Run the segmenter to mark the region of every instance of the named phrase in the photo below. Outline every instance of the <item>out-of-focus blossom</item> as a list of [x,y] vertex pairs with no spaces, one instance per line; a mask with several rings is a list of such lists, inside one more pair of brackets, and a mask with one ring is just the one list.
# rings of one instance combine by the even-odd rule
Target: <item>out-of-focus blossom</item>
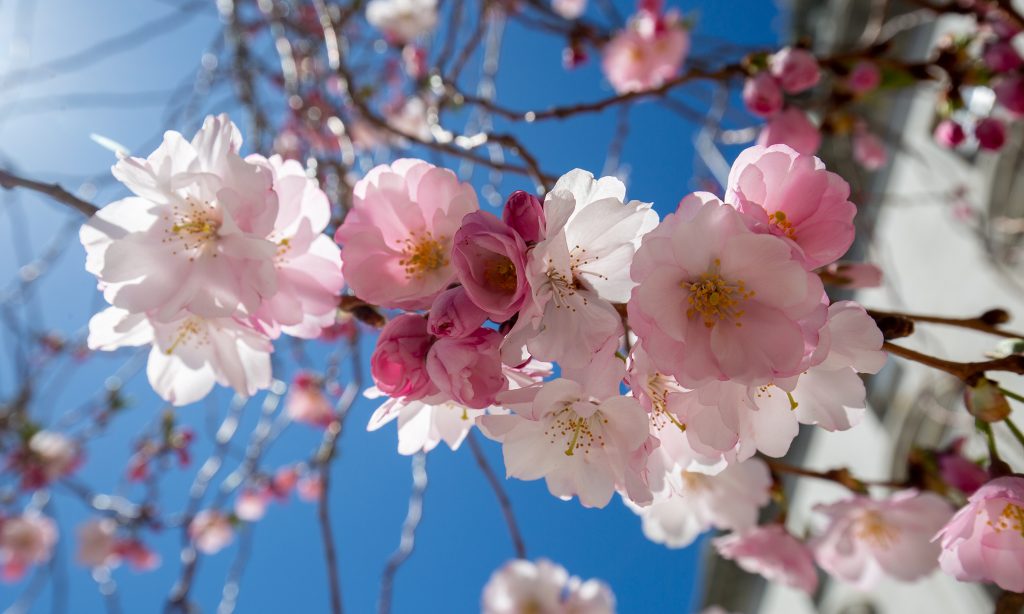
[[588,0],[551,0],[552,9],[562,17],[566,19],[577,19],[584,13],[587,6]]
[[462,338],[474,333],[488,319],[488,314],[475,304],[468,294],[464,286],[457,286],[439,294],[435,300],[428,314],[427,325],[428,331],[433,335],[440,337],[449,337]]
[[820,79],[820,68],[817,60],[811,52],[802,48],[786,47],[772,55],[769,59],[769,66],[771,74],[777,78],[783,90],[791,94],[801,93],[817,85]]
[[822,137],[817,127],[813,124],[804,111],[796,107],[788,107],[771,118],[759,134],[757,144],[763,146],[769,146],[779,144],[786,144],[801,154],[814,155],[820,147]]
[[22,473],[22,486],[28,488],[38,488],[74,472],[81,463],[82,455],[80,447],[75,441],[64,435],[55,431],[41,430],[32,435],[27,444],[25,452],[16,456],[15,462]]
[[745,532],[731,534],[714,540],[713,544],[720,555],[735,562],[746,571],[760,575],[770,581],[782,583],[812,595],[818,586],[818,579],[810,549],[802,542],[789,533],[781,523],[761,526]]
[[427,320],[422,316],[414,314],[403,314],[393,319],[384,327],[377,341],[377,345],[370,359],[371,373],[378,389],[389,396],[400,397],[411,400],[425,397],[438,391],[427,372],[426,359],[434,338],[427,330]]
[[1019,54],[1011,42],[1007,40],[996,40],[987,44],[983,53],[983,59],[987,67],[995,74],[1003,74],[1008,73],[1017,69],[1024,65],[1024,61]]
[[883,274],[879,266],[869,263],[864,263],[841,261],[829,265],[825,270],[828,276],[827,283],[853,289],[878,287],[882,284]]
[[258,521],[264,517],[269,501],[267,495],[259,490],[250,488],[246,488],[241,491],[236,499],[234,509],[235,516],[242,521],[251,522]]
[[17,516],[0,518],[0,580],[11,582],[19,580],[29,567],[47,562],[51,557],[53,548],[57,540],[58,532],[57,526],[51,519],[34,512],[30,512]]
[[817,505],[814,510],[824,513],[828,519],[828,526],[811,543],[818,564],[831,575],[865,590],[870,590],[884,578],[889,577],[904,581],[912,581],[925,576],[937,567],[940,550],[939,545],[931,542],[931,538],[952,517],[953,509],[945,500],[933,493],[925,493],[910,490],[897,493],[886,499],[877,500],[859,496],[827,505]]
[[336,418],[332,404],[325,394],[321,382],[314,375],[304,372],[299,372],[294,378],[285,400],[285,411],[291,420],[322,428],[325,428]]
[[951,149],[955,148],[962,144],[966,138],[966,134],[961,124],[951,119],[944,119],[937,124],[934,133],[934,137],[937,143],[942,146]]
[[937,455],[939,473],[944,483],[958,490],[966,495],[970,496],[985,484],[989,480],[988,472],[978,464],[965,457],[962,450],[964,442],[964,438],[959,438],[951,444],[948,448]]
[[79,526],[77,532],[78,540],[77,561],[82,565],[88,567],[111,566],[116,565],[119,558],[116,551],[117,539],[117,522],[111,518],[97,518],[86,522]]
[[668,80],[676,76],[684,62],[690,46],[690,35],[676,12],[663,15],[647,10],[641,10],[632,18],[625,28],[614,36],[604,47],[602,63],[603,72],[617,93],[645,90],[658,87]]
[[645,507],[638,506],[625,499],[627,505],[641,517],[644,535],[652,541],[674,548],[687,546],[702,533],[713,527],[724,530],[742,531],[756,526],[758,510],[769,502],[772,481],[769,470],[763,461],[755,458],[729,466],[720,473],[711,475],[681,469],[673,463],[664,480],[664,488],[654,494],[654,503]]
[[1006,141],[1006,127],[1003,121],[994,117],[988,117],[980,120],[975,124],[974,133],[980,148],[985,150],[996,151],[1002,148]]
[[854,65],[846,79],[846,85],[854,93],[864,95],[878,88],[882,80],[881,72],[877,64],[868,60],[861,60]]
[[887,146],[879,136],[865,129],[855,131],[853,136],[852,147],[855,160],[864,168],[870,171],[878,170],[887,164],[889,155]]
[[784,144],[768,147],[749,147],[740,154],[733,165],[728,178],[725,200],[756,222],[755,229],[783,238],[799,247],[799,253],[808,268],[815,268],[829,264],[845,253],[853,241],[855,232],[853,224],[856,207],[849,199],[850,191],[848,183],[835,173],[828,171],[821,159],[800,153]]
[[388,38],[397,43],[406,43],[414,40],[418,37],[429,33],[435,28],[437,21],[437,0],[371,0],[366,7],[366,18],[369,23],[385,34]]
[[455,235],[452,258],[459,279],[472,301],[496,322],[505,321],[519,310],[530,291],[526,268],[526,244],[516,231],[489,212],[478,211],[469,214],[462,220],[462,226]]
[[992,87],[1000,104],[1012,113],[1019,116],[1024,114],[1024,75],[1015,74],[1005,76],[1001,76],[994,80]]
[[198,512],[188,526],[188,534],[197,550],[206,554],[215,554],[230,544],[234,537],[234,530],[228,517],[216,510],[206,509]]
[[615,599],[609,587],[599,580],[591,579],[585,581],[569,574],[562,566],[545,559],[539,559],[534,562],[519,559],[511,561],[493,573],[483,590],[481,609],[482,614],[615,614]]
[[300,478],[296,486],[296,491],[299,499],[305,502],[314,502],[319,500],[323,494],[323,482],[321,476],[317,473],[304,476]]
[[1008,592],[1024,592],[1024,478],[1009,476],[994,479],[977,490],[968,501],[935,536],[942,548],[939,563],[942,570],[961,581],[980,582],[992,582]]
[[450,260],[454,236],[466,214],[478,210],[476,194],[469,184],[461,183],[452,171],[434,166],[421,160],[401,159],[391,164],[375,167],[354,186],[354,204],[335,236],[342,245],[343,272],[350,288],[360,298],[372,304],[388,308],[427,309],[433,300],[456,276]]
[[746,79],[742,92],[743,101],[747,109],[753,114],[759,117],[766,118],[773,116],[781,110],[783,105],[783,94],[777,80],[769,72],[763,71]]

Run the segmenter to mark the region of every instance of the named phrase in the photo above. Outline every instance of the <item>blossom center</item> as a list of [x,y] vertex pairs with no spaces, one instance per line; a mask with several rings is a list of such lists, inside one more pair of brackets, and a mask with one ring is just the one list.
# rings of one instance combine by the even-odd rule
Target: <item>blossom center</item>
[[485,281],[490,288],[506,294],[514,293],[518,285],[518,278],[515,264],[507,257],[494,258],[486,264],[483,272]]
[[769,224],[775,226],[785,237],[795,240],[796,238],[796,233],[792,223],[788,219],[786,214],[781,210],[775,212],[769,216]]
[[1007,530],[1011,530],[1019,533],[1024,538],[1024,508],[1015,503],[1007,502],[1000,515],[995,521],[989,520],[987,524],[997,533]]
[[425,231],[421,233],[415,231],[401,243],[406,244],[402,252],[402,259],[398,262],[405,270],[407,277],[412,278],[420,278],[429,273],[440,269],[449,264],[449,260],[445,248],[446,237],[439,237],[435,239],[430,231]]
[[555,414],[555,419],[545,431],[545,435],[550,436],[550,443],[556,443],[560,440],[565,442],[567,447],[563,453],[567,456],[574,456],[577,450],[582,450],[583,454],[588,454],[593,447],[603,448],[604,444],[604,438],[599,427],[595,430],[595,419],[606,425],[608,419],[600,418],[598,412],[588,418],[579,416],[568,404]]
[[195,317],[189,317],[179,325],[172,343],[165,351],[165,354],[170,355],[182,344],[188,344],[193,338],[197,338],[203,335],[203,339],[199,343],[205,342],[204,328],[201,320]]
[[[168,221],[174,220],[169,229],[165,230],[166,237],[162,241],[166,243],[180,243],[181,248],[187,252],[193,252],[200,249],[216,238],[222,222],[219,212],[214,205],[207,201],[200,202],[189,197],[183,205],[179,204],[173,204],[171,214],[165,217]],[[190,254],[190,260],[194,259],[194,254]],[[172,255],[178,252],[173,250]]]
[[879,512],[873,510],[869,510],[864,513],[857,522],[856,535],[860,538],[878,548],[887,549],[895,542],[898,532],[888,523],[887,523]]
[[720,321],[732,321],[738,327],[742,325],[740,319],[745,313],[741,307],[744,301],[754,296],[754,291],[747,290],[743,281],[739,280],[734,282],[723,278],[718,271],[721,262],[716,259],[714,267],[694,281],[682,281],[680,286],[690,291],[687,300],[687,317],[700,316],[706,327],[711,328]]
[[708,476],[700,473],[687,471],[681,471],[682,485],[684,490],[691,493],[701,492],[710,489],[711,485]]

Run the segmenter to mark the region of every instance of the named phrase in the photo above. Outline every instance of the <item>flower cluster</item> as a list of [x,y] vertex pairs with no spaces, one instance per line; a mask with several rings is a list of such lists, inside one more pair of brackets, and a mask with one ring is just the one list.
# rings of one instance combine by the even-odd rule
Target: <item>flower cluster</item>
[[[645,531],[675,544],[685,543],[710,526],[738,529],[753,526],[757,507],[767,502],[769,481],[763,465],[737,465],[759,451],[776,457],[785,454],[801,423],[838,431],[855,425],[864,410],[864,387],[857,373],[878,371],[884,361],[881,333],[862,307],[849,301],[830,303],[817,271],[834,263],[852,243],[855,206],[848,201],[849,187],[817,159],[784,146],[750,148],[736,160],[724,201],[704,192],[689,195],[660,223],[650,204],[627,200],[622,182],[576,169],[562,176],[542,201],[522,191],[511,195],[500,217],[479,209],[474,193],[449,171],[413,159],[375,168],[356,184],[353,210],[338,231],[346,278],[357,297],[385,308],[403,310],[383,328],[371,358],[372,396],[390,397],[371,418],[370,430],[398,417],[401,453],[432,449],[442,440],[455,449],[475,422],[486,436],[502,443],[508,475],[527,480],[544,478],[551,493],[593,507],[605,506],[617,491],[645,516]],[[697,491],[707,504],[690,519],[677,517],[677,499]],[[721,510],[739,493],[751,509]],[[561,372],[552,380],[548,365],[537,361],[557,362]]]
[[811,52],[802,48],[787,47],[768,57],[762,70],[758,70],[749,76],[744,84],[742,95],[745,106],[753,115],[767,120],[767,124],[761,132],[757,142],[762,145],[786,144],[802,154],[812,155],[820,148],[821,136],[817,128],[801,108],[786,103],[785,96],[803,93],[817,85],[821,77],[821,71],[817,60]]
[[618,94],[657,88],[678,74],[689,51],[690,45],[690,35],[686,25],[676,10],[663,13],[662,1],[657,0],[644,0],[625,28],[614,36],[603,48],[602,68],[605,76]]
[[258,156],[240,157],[241,137],[235,126],[224,115],[209,118],[190,142],[176,132],[166,132],[162,145],[147,158],[124,157],[113,166],[113,174],[135,195],[107,205],[83,226],[79,235],[87,253],[86,269],[95,275],[110,307],[90,320],[88,347],[108,351],[127,346],[151,345],[147,370],[151,385],[162,398],[177,406],[203,399],[217,382],[247,396],[270,385],[272,341],[283,334],[312,339],[335,322],[336,298],[343,285],[338,248],[323,232],[331,219],[328,199],[297,162]]

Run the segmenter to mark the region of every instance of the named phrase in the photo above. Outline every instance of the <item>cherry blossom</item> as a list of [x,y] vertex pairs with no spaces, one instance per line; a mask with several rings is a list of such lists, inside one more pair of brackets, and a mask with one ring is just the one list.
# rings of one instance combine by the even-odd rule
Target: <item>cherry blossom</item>
[[881,71],[876,63],[868,60],[861,60],[854,65],[846,79],[846,85],[852,92],[862,95],[872,92],[880,86],[882,82],[882,76]]
[[197,549],[204,554],[215,554],[230,544],[234,537],[234,530],[228,517],[220,512],[210,509],[206,509],[198,512],[188,525],[188,535]]
[[725,200],[756,221],[756,228],[796,244],[807,268],[816,268],[830,263],[845,253],[854,240],[853,220],[857,207],[849,201],[850,187],[842,178],[826,169],[824,163],[814,156],[802,154],[787,145],[775,145],[768,147],[749,147],[738,156],[729,174]]
[[262,519],[265,514],[269,502],[269,498],[267,494],[258,490],[247,488],[242,491],[236,499],[234,509],[235,516],[240,520],[248,522],[254,522]]
[[1024,592],[1024,478],[1009,476],[992,480],[977,490],[968,501],[933,538],[942,546],[938,561],[943,571],[961,581],[991,582],[1008,591]]
[[29,567],[49,561],[58,536],[57,527],[53,520],[36,512],[27,512],[19,516],[4,517],[0,518],[0,580],[11,582],[19,580]]
[[437,384],[433,382],[427,371],[426,361],[428,353],[435,339],[427,330],[427,318],[414,314],[403,314],[389,321],[382,331],[370,360],[372,375],[378,389],[385,394],[409,400],[415,400],[438,392]]
[[472,334],[484,324],[488,318],[488,314],[478,307],[470,297],[464,286],[457,286],[438,294],[428,314],[427,325],[428,330],[433,336],[462,338]]
[[934,133],[934,137],[937,143],[947,148],[955,148],[964,142],[966,135],[962,126],[957,122],[951,119],[945,119],[937,124]]
[[285,399],[285,412],[292,420],[325,429],[335,419],[334,407],[324,392],[322,383],[314,375],[304,372],[300,372],[295,377]]
[[452,242],[464,216],[478,209],[477,198],[471,186],[460,182],[450,170],[439,168],[420,160],[402,159],[373,169],[354,186],[354,205],[336,234],[336,240],[342,244],[343,273],[349,286],[358,297],[375,305],[409,309],[428,308],[435,296],[445,289],[456,275],[451,260]]
[[482,614],[519,614],[525,612],[540,614],[615,614],[615,599],[609,587],[599,580],[591,579],[585,581],[568,573],[563,567],[546,559],[539,559],[534,562],[518,559],[509,562],[493,573],[483,590],[481,609]]
[[821,74],[817,59],[809,50],[791,47],[786,47],[772,55],[769,59],[769,67],[772,75],[778,79],[781,86],[787,93],[794,94],[800,93],[815,86],[819,82]]
[[11,463],[21,474],[21,487],[28,490],[41,488],[55,480],[73,473],[82,462],[82,452],[79,444],[65,435],[55,431],[39,430],[31,435],[24,447],[12,454]]
[[152,344],[147,365],[147,373],[151,386],[162,398],[175,405],[184,405],[197,401],[207,395],[216,383],[232,387],[240,394],[250,396],[270,386],[272,380],[270,358],[273,348],[269,338],[235,318],[206,319],[186,313],[180,314],[178,318],[167,322],[156,321],[144,314],[127,312],[114,306],[98,313],[91,318],[88,342],[90,349],[110,351],[120,348]]
[[437,24],[437,0],[370,0],[366,7],[366,18],[369,23],[384,33],[395,42],[402,43],[409,42],[432,31]]
[[781,110],[783,105],[783,94],[777,81],[769,72],[760,72],[746,80],[742,91],[743,100],[746,107],[751,113],[759,117],[766,118],[773,116]]
[[165,321],[177,318],[183,309],[206,319],[254,313],[264,299],[277,292],[274,262],[277,246],[266,238],[272,231],[278,211],[278,200],[273,188],[273,173],[263,165],[245,162],[237,153],[242,141],[237,129],[224,115],[208,118],[190,143],[174,131],[167,132],[160,147],[147,158],[122,158],[113,168],[113,174],[136,195],[110,204],[84,224],[79,235],[87,253],[86,269],[98,277],[105,297],[110,304],[135,313],[150,312],[155,319]]
[[503,373],[500,352],[503,336],[495,329],[481,328],[471,334],[462,338],[450,337],[440,338],[432,345],[426,358],[426,368],[431,380],[443,395],[459,404],[476,409],[482,409],[494,404],[498,394],[507,388],[507,381]]
[[553,10],[561,16],[567,19],[577,19],[584,13],[588,2],[587,0],[552,0],[551,5]]
[[779,144],[785,144],[802,154],[812,155],[817,152],[821,144],[822,137],[819,130],[802,109],[790,106],[771,117],[758,136],[757,145],[768,146]]
[[111,518],[97,518],[86,522],[79,526],[77,533],[78,541],[77,561],[85,567],[114,566],[120,561],[117,552],[117,522]]
[[863,128],[855,131],[852,143],[854,158],[862,167],[868,170],[878,170],[888,163],[888,149],[879,136]]
[[945,500],[934,494],[908,490],[899,492],[885,499],[877,500],[860,496],[830,504],[816,506],[815,510],[826,515],[829,522],[823,533],[814,538],[811,545],[818,563],[825,571],[864,590],[871,590],[882,578],[889,577],[904,581],[916,580],[928,574],[938,566],[939,545],[931,542],[931,538],[953,516],[953,509]]
[[526,244],[516,231],[489,212],[479,211],[468,214],[463,220],[461,228],[456,232],[452,259],[463,287],[475,304],[497,322],[503,322],[519,311],[530,290],[527,280],[526,261]]
[[743,569],[749,572],[758,574],[770,581],[777,582],[799,589],[810,595],[814,593],[819,583],[811,552],[807,546],[791,534],[780,524],[771,524],[757,527],[748,531],[732,534],[713,540],[714,546],[720,555],[735,562]]
[[678,464],[672,463],[664,478],[664,489],[655,493],[652,505],[642,507],[625,500],[628,506],[642,518],[644,535],[652,541],[674,548],[686,547],[702,533],[713,527],[724,530],[742,531],[756,526],[758,510],[770,500],[771,477],[766,464],[758,459],[751,459],[745,462],[734,464],[713,476],[680,468]]
[[546,218],[542,201],[535,196],[522,190],[517,190],[509,196],[502,211],[502,220],[518,233],[521,238],[528,243],[535,243],[543,239],[546,235]]
[[996,151],[1002,148],[1006,141],[1006,126],[1004,122],[998,118],[994,117],[988,117],[980,120],[974,125],[974,134],[978,142],[978,146],[983,150]]
[[530,251],[527,266],[531,292],[505,344],[506,361],[512,364],[521,364],[524,346],[536,359],[557,361],[568,367],[583,365],[611,339],[617,339],[622,333],[621,317],[611,303],[626,301],[634,284],[629,277],[628,266],[642,236],[657,225],[657,215],[648,204],[632,201],[625,203],[625,185],[613,177],[594,178],[590,173],[577,169],[561,177],[544,201],[547,236]]
[[677,75],[690,48],[690,35],[676,11],[671,11],[665,15],[649,10],[641,10],[631,18],[625,29],[616,34],[603,49],[602,68],[605,75],[617,93],[645,90],[657,87]]

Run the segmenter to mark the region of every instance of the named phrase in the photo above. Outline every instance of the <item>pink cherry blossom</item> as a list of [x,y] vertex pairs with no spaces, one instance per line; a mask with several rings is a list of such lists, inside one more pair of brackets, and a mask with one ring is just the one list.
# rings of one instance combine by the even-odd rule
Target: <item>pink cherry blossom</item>
[[931,537],[953,516],[953,509],[944,499],[932,493],[909,490],[899,492],[886,499],[878,500],[860,496],[830,504],[816,506],[815,510],[824,513],[828,519],[828,526],[811,543],[818,564],[830,574],[863,590],[871,590],[882,578],[889,577],[904,581],[916,580],[928,574],[938,566],[939,545],[931,542]]
[[552,0],[551,5],[553,10],[565,19],[577,19],[584,13],[587,6],[587,0]]
[[161,564],[161,559],[159,555],[137,539],[131,538],[126,539],[120,539],[115,546],[116,554],[122,559],[128,562],[134,571],[139,572],[143,572],[150,571],[157,568]]
[[231,318],[204,319],[198,316],[182,313],[175,319],[165,322],[154,321],[145,314],[130,313],[114,306],[94,315],[90,321],[88,342],[90,349],[109,351],[119,348],[152,344],[147,365],[147,374],[151,385],[162,398],[175,405],[185,405],[199,400],[208,394],[216,383],[231,387],[240,394],[250,396],[270,386],[272,380],[270,358],[273,347],[268,337],[241,321]]
[[427,322],[428,331],[433,335],[440,337],[452,337],[459,338],[468,336],[481,327],[488,318],[488,314],[479,308],[471,299],[463,286],[457,286],[438,295],[430,309]]
[[996,95],[997,101],[1010,112],[1019,116],[1024,115],[1024,75],[1016,74],[1012,74],[1007,76],[1001,76],[994,80],[992,87]]
[[763,461],[756,458],[731,465],[715,476],[687,470],[674,463],[670,464],[664,480],[664,489],[655,493],[652,505],[642,507],[625,500],[628,506],[642,518],[644,535],[652,541],[675,549],[689,545],[702,533],[713,527],[720,529],[737,531],[753,528],[756,524],[759,509],[769,502],[772,481],[769,470]]
[[950,149],[955,148],[961,144],[966,139],[966,135],[962,126],[957,122],[951,119],[943,119],[936,127],[934,133],[934,137],[937,143],[942,146]]
[[527,612],[539,614],[615,614],[615,599],[609,587],[604,583],[595,579],[583,580],[568,573],[563,567],[546,559],[539,559],[534,562],[519,559],[511,561],[493,573],[483,590],[481,609],[482,614],[519,614]]
[[794,94],[800,93],[815,86],[820,81],[820,69],[817,59],[809,50],[791,47],[786,47],[772,55],[769,59],[769,66],[771,74],[777,78],[782,87],[787,93]]
[[864,168],[870,171],[878,170],[887,164],[889,156],[887,147],[879,136],[863,128],[854,133],[852,144],[854,159]]
[[113,168],[113,174],[136,195],[110,204],[83,225],[79,236],[87,251],[86,269],[97,277],[108,303],[135,313],[150,312],[156,320],[170,320],[186,309],[198,316],[209,318],[250,314],[277,291],[274,258],[278,246],[266,238],[272,231],[278,212],[278,200],[273,188],[273,173],[265,166],[244,161],[237,153],[242,141],[237,129],[224,115],[208,118],[191,143],[175,132],[167,132],[160,147],[147,158],[122,158]]
[[334,324],[338,296],[344,284],[341,269],[340,249],[324,232],[331,218],[330,204],[315,180],[308,178],[302,166],[294,160],[283,161],[278,155],[267,159],[253,154],[245,160],[270,168],[279,205],[273,229],[266,238],[278,247],[274,258],[277,292],[264,300],[255,314],[265,332],[275,338],[282,332],[299,338],[317,338],[322,330]]
[[62,434],[54,431],[39,430],[30,437],[25,448],[16,452],[12,458],[12,463],[21,474],[21,486],[26,489],[42,488],[55,480],[73,473],[81,463],[83,457],[80,446],[77,442]]
[[1002,148],[1006,141],[1006,127],[1003,121],[994,117],[988,117],[980,120],[975,124],[974,133],[977,139],[979,147],[984,150],[997,151]]
[[336,240],[342,244],[342,267],[346,281],[357,296],[369,303],[390,308],[427,309],[435,296],[445,289],[456,275],[451,262],[452,242],[464,216],[479,208],[472,186],[458,181],[454,173],[420,160],[402,159],[391,164],[375,167],[354,186],[354,205],[336,234]]
[[234,530],[228,517],[220,512],[210,509],[206,509],[198,512],[188,525],[188,534],[196,549],[205,554],[215,554],[230,544],[234,538]]
[[651,501],[651,494],[641,475],[646,455],[644,447],[649,432],[647,415],[635,398],[616,395],[606,397],[607,391],[595,389],[613,387],[622,379],[624,371],[608,377],[600,368],[591,373],[599,384],[585,387],[578,382],[563,378],[505,393],[500,398],[502,404],[514,412],[507,415],[484,415],[477,420],[483,434],[502,443],[507,476],[525,480],[545,478],[549,490],[553,495],[566,499],[577,496],[584,507],[605,507],[616,489],[623,489],[634,502],[645,505]]
[[494,404],[497,395],[508,387],[502,368],[500,349],[503,337],[497,330],[482,328],[463,338],[447,337],[438,339],[429,350],[426,361],[426,369],[431,379],[441,393],[458,403],[474,409],[482,409]]
[[964,582],[992,582],[1008,592],[1024,592],[1024,478],[1009,476],[992,480],[977,490],[968,501],[934,537],[941,545],[940,565],[943,571]]
[[964,438],[958,438],[945,450],[937,454],[940,476],[946,484],[960,491],[966,495],[970,496],[985,484],[989,479],[988,472],[977,463],[964,456],[963,451]]
[[693,196],[645,238],[632,264],[631,273],[637,284],[628,303],[630,322],[658,368],[691,388],[717,380],[731,380],[742,385],[758,385],[799,374],[809,365],[804,347],[815,344],[826,314],[820,278],[804,268],[785,239],[752,231],[739,211],[712,198]]
[[113,566],[119,562],[119,557],[116,550],[117,542],[117,522],[111,518],[97,518],[88,521],[79,526],[77,533],[78,537],[78,548],[76,558],[81,565],[88,567]]
[[631,18],[625,29],[616,34],[606,45],[603,51],[602,68],[605,76],[617,93],[645,90],[661,86],[664,82],[676,76],[682,66],[690,47],[690,34],[674,11],[663,16],[647,10],[642,10]]
[[0,580],[11,582],[19,580],[29,567],[50,561],[53,548],[57,540],[58,530],[54,521],[35,512],[28,512],[18,516],[0,518]]
[[878,88],[882,81],[882,74],[877,64],[869,60],[861,60],[854,65],[846,79],[846,85],[853,92],[861,95],[866,94]]
[[1024,65],[1024,61],[1018,53],[1011,42],[1007,40],[997,40],[987,44],[983,53],[983,59],[987,67],[995,74],[1003,74],[1011,72],[1019,68]]
[[478,211],[468,214],[463,220],[463,224],[456,234],[452,254],[452,261],[465,291],[477,306],[488,314],[493,321],[500,322],[507,320],[520,309],[530,290],[527,279],[526,262],[526,244],[516,231],[489,212]]
[[718,538],[712,542],[720,555],[735,562],[743,569],[751,573],[756,573],[773,582],[778,582],[798,589],[810,594],[814,593],[819,583],[812,555],[808,547],[792,535],[780,524],[758,526],[751,530]]
[[389,321],[381,332],[375,349],[370,359],[372,375],[377,387],[385,394],[410,400],[418,399],[435,393],[439,390],[428,374],[426,364],[427,354],[435,339],[427,330],[427,319],[416,314],[403,314]]
[[768,146],[779,144],[786,144],[802,154],[811,155],[815,154],[820,146],[822,137],[820,132],[807,116],[806,112],[796,107],[787,107],[782,111],[772,116],[760,133],[757,140],[757,145]]
[[563,366],[574,367],[585,365],[609,341],[622,335],[621,317],[611,303],[625,303],[634,284],[629,276],[628,265],[643,235],[657,225],[657,215],[648,204],[635,201],[624,203],[625,187],[619,180],[608,176],[597,180],[590,173],[577,169],[561,177],[544,201],[548,236],[530,251],[527,266],[531,292],[503,349],[507,364],[521,364],[524,359],[523,347],[535,358],[560,362]]
[[296,491],[299,499],[305,502],[312,502],[319,501],[323,494],[323,480],[318,473],[304,476],[300,478],[296,486]]
[[[442,441],[452,450],[457,450],[476,422],[476,418],[487,413],[508,413],[503,409],[494,406],[484,409],[472,409],[459,404],[442,394],[436,394],[419,400],[389,399],[379,406],[370,419],[367,430],[374,431],[397,419],[398,423],[398,452],[403,455],[411,455],[421,451],[430,452]],[[551,374],[551,364],[537,361],[532,361],[519,368],[504,366],[503,371],[511,390],[535,384]],[[378,398],[382,396],[379,390],[372,388],[364,394],[369,398]]]
[[269,502],[269,498],[267,494],[259,490],[251,488],[246,488],[241,491],[236,499],[234,509],[235,516],[242,521],[251,522],[259,521],[265,514]]
[[777,80],[770,73],[763,71],[746,79],[742,92],[743,101],[747,109],[753,114],[759,117],[766,118],[773,116],[781,110],[783,105],[783,95]]
[[294,421],[321,428],[325,428],[335,420],[335,412],[332,404],[324,392],[322,383],[314,375],[304,372],[299,372],[294,378],[285,400],[285,412]]
[[546,235],[546,218],[541,200],[534,195],[518,189],[509,196],[502,211],[502,220],[518,233],[522,239],[528,243],[535,243],[543,239]]
[[733,165],[729,175],[725,201],[735,206],[756,223],[755,228],[796,244],[808,268],[816,268],[830,263],[845,253],[853,241],[855,231],[852,223],[857,207],[849,201],[850,187],[840,176],[827,170],[821,159],[800,153],[784,144],[768,147],[752,146],[740,154]]

